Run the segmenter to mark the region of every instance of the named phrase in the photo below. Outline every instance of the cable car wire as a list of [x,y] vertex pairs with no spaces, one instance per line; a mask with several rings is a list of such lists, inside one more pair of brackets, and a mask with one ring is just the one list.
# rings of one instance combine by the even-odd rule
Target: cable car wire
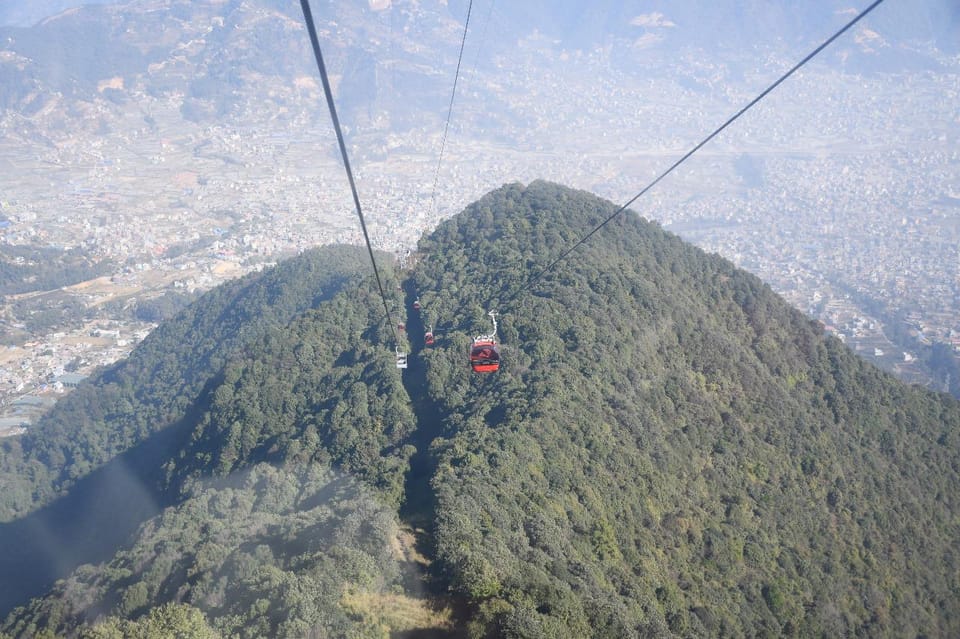
[[442,161],[452,113],[464,50],[467,33],[469,25],[472,8],[473,0],[469,0],[468,9],[463,32],[452,91],[449,104],[448,111],[444,128],[432,192],[431,200],[436,202],[436,193]]
[[399,337],[397,333],[397,324],[393,322],[391,314],[371,244],[346,148],[331,89],[310,7],[309,0],[301,0],[301,5],[315,58],[319,69],[328,107],[330,112],[351,191],[378,288],[383,303],[386,319],[393,332],[395,341],[399,344]]
[[580,239],[534,275],[514,293],[506,297],[501,306],[513,301],[533,286],[547,273],[600,230],[624,211],[632,204],[738,119],[828,46],[881,4],[885,0],[876,0],[791,68],[752,100],[659,175],[636,195],[620,207]]
[[488,28],[490,24],[495,4],[495,0],[491,0],[485,20],[479,38],[480,46],[478,46],[469,77],[474,77],[479,63],[480,56],[483,50],[482,44],[483,44]]

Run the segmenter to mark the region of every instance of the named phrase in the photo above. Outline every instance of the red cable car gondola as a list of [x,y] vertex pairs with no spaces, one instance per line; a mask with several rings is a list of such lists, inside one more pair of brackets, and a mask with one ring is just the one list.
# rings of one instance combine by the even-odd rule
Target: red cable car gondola
[[413,303],[413,309],[419,311],[421,308],[421,304],[419,300],[419,298],[417,298]]
[[500,356],[495,337],[497,329],[497,325],[494,311],[488,312],[493,322],[493,330],[491,334],[487,335],[483,335],[475,337],[471,346],[469,358],[472,370],[478,373],[496,372],[499,368],[500,362]]
[[431,329],[425,333],[424,337],[424,341],[426,346],[431,346],[435,344],[435,338]]
[[499,369],[500,357],[496,342],[492,339],[475,339],[470,352],[470,362],[473,371],[478,373],[495,372]]

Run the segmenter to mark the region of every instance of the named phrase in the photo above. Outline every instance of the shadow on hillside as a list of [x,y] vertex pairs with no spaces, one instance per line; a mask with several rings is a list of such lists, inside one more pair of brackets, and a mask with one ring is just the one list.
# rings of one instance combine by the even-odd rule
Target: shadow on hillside
[[[400,511],[401,518],[415,527],[432,530],[435,511],[435,498],[430,482],[436,469],[436,462],[430,453],[430,445],[434,439],[442,434],[443,424],[437,409],[427,392],[426,368],[420,354],[424,346],[425,329],[422,312],[413,310],[413,304],[417,294],[408,283],[405,306],[408,310],[406,328],[411,348],[408,359],[408,368],[404,370],[402,379],[417,419],[417,426],[410,443],[417,448],[410,461],[410,469],[405,480],[405,499]],[[432,548],[417,549],[429,555]]]
[[392,639],[458,639],[465,636],[462,621],[466,616],[464,602],[450,594],[445,576],[439,570],[439,565],[432,561],[436,554],[433,539],[436,501],[431,482],[437,467],[436,460],[430,451],[430,444],[443,433],[443,422],[438,408],[427,393],[426,367],[420,354],[424,346],[425,329],[422,312],[413,309],[413,303],[417,296],[409,281],[405,288],[406,328],[411,348],[408,359],[408,367],[403,373],[403,383],[411,402],[418,424],[410,442],[417,449],[410,460],[410,468],[405,479],[404,500],[399,513],[401,519],[414,532],[414,552],[425,558],[425,562],[412,564],[416,574],[406,576],[420,581],[419,585],[407,584],[413,591],[422,590],[432,599],[438,608],[449,606],[454,614],[454,629],[427,628],[391,633]]
[[77,481],[63,497],[21,519],[0,525],[0,619],[6,617],[13,608],[27,604],[33,598],[46,594],[58,579],[66,578],[77,566],[107,561],[129,541],[140,525],[173,502],[160,488],[161,466],[178,448],[193,426],[194,416],[189,414],[180,421],[158,433]]

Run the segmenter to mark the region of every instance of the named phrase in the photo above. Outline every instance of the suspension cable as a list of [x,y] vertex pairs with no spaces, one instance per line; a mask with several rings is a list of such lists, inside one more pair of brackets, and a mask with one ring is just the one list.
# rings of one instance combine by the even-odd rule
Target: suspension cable
[[364,218],[359,198],[334,102],[331,88],[322,55],[318,38],[308,0],[301,0],[301,5],[312,46],[324,89],[327,103],[330,112],[355,206],[379,291],[382,300],[387,321],[392,330],[395,341],[399,344],[399,337],[397,333],[397,326],[393,321],[376,262]]
[[473,0],[470,0],[468,6],[456,69],[455,76],[442,138],[431,198],[434,203],[436,202],[436,194],[439,177],[449,126],[451,120],[452,112],[461,65],[472,8]]
[[480,46],[478,46],[469,77],[474,77],[479,63],[480,56],[483,50],[482,44],[483,44],[493,13],[495,4],[496,4],[495,0],[491,0],[485,20],[479,38]]
[[636,195],[616,210],[580,239],[534,275],[514,293],[506,297],[501,306],[514,300],[528,290],[547,273],[600,230],[624,211],[632,204],[677,168],[746,112],[758,103],[788,78],[882,3],[885,0],[876,0],[811,52],[721,125],[659,175]]

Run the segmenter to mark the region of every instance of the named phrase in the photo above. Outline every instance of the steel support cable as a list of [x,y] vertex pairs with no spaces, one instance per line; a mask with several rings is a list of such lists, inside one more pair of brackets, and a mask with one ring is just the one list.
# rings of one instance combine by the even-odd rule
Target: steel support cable
[[839,30],[826,40],[741,109],[664,171],[632,198],[621,206],[584,236],[534,275],[514,293],[505,298],[501,306],[513,301],[529,289],[558,264],[636,201],[740,117],[764,98],[787,79],[882,3],[885,0],[876,0]]
[[444,128],[438,162],[437,165],[431,198],[436,203],[436,193],[445,146],[455,98],[465,44],[472,8],[473,0],[469,0],[468,9],[466,18],[460,47],[452,91],[448,108],[448,112]]
[[480,34],[479,40],[480,44],[477,48],[477,52],[469,76],[472,77],[476,75],[476,70],[478,66],[480,56],[483,50],[482,45],[485,39],[486,33],[490,23],[495,5],[495,0],[491,0],[483,27]]
[[393,321],[372,248],[347,152],[331,89],[310,7],[309,0],[301,0],[301,5],[312,46],[324,89],[327,103],[330,112],[351,191],[380,295],[383,302],[385,316],[394,336],[395,341],[399,346],[399,337],[397,333],[397,325]]

